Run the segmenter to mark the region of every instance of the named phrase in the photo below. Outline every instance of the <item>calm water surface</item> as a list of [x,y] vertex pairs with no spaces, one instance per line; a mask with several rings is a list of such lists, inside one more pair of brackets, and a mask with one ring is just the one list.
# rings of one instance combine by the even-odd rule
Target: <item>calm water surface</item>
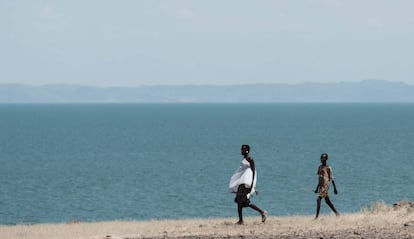
[[[71,220],[92,221],[131,219],[137,220],[177,218],[237,217],[236,206],[233,202],[233,195],[227,192],[228,180],[240,163],[240,144],[250,144],[258,171],[258,189],[260,193],[252,201],[273,215],[315,214],[316,195],[312,192],[317,184],[316,170],[319,164],[319,156],[323,151],[329,154],[328,164],[332,165],[339,194],[335,195],[331,192],[332,201],[340,212],[356,212],[373,202],[382,201],[390,203],[405,199],[414,200],[414,104],[72,104],[23,104],[19,105],[0,105],[0,224],[42,223],[47,222],[66,222]],[[330,213],[327,206],[323,204],[321,213]],[[245,215],[257,215],[253,210],[245,210]]]

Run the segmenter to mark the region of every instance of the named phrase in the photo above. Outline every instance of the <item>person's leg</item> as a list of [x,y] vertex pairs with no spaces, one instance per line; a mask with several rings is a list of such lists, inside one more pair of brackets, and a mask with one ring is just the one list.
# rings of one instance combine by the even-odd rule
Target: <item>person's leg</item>
[[238,220],[237,224],[243,224],[243,221],[242,210],[244,206],[244,204],[246,204],[247,197],[246,194],[246,189],[244,184],[240,184],[242,185],[239,185],[236,196],[237,205],[239,221]]
[[267,218],[267,211],[261,209],[257,206],[254,204],[249,204],[249,207],[257,211],[261,214],[262,218],[262,222],[265,222]]
[[334,206],[330,200],[329,197],[325,197],[325,200],[328,205],[337,216],[340,214],[336,211],[336,210]]
[[262,210],[254,204],[249,204],[249,207],[257,211],[262,214],[264,211]]
[[238,203],[238,212],[239,222],[238,220],[237,224],[243,224],[242,207],[243,209],[242,203]]
[[315,219],[317,219],[319,215],[321,205],[321,201],[322,197],[319,196],[317,199],[317,206]]

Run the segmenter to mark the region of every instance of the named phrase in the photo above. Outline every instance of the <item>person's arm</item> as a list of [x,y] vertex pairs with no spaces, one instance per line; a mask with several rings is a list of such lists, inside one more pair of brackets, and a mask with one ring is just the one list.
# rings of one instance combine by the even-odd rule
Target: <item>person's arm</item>
[[[319,180],[318,178],[318,183],[314,192],[317,193],[319,192]],[[319,173],[320,167],[318,167],[317,175],[319,176]]]
[[332,167],[327,168],[329,169],[328,174],[329,172],[329,178],[331,181],[334,188],[334,194],[338,194],[338,193],[334,180]]
[[334,180],[332,180],[332,184],[334,188],[334,194],[338,194],[338,193]]
[[249,157],[250,168],[251,168],[253,174],[252,175],[252,181],[250,189],[248,191],[249,195],[250,193],[253,189],[254,185],[255,171],[256,173],[254,161],[253,159]]

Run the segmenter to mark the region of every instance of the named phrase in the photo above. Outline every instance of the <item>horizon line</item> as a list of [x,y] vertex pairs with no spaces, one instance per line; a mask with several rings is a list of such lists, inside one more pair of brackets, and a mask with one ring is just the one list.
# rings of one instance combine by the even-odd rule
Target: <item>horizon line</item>
[[55,86],[85,87],[89,87],[100,88],[106,89],[107,88],[129,88],[152,87],[183,87],[187,86],[200,87],[220,87],[243,86],[266,85],[280,85],[295,86],[311,84],[320,85],[350,84],[362,83],[367,82],[379,82],[386,83],[401,84],[405,85],[414,86],[414,83],[409,83],[402,81],[394,81],[378,79],[364,79],[366,80],[352,81],[324,82],[308,81],[298,83],[285,83],[279,82],[275,83],[269,82],[247,83],[221,84],[210,84],[206,83],[198,84],[145,84],[133,86],[124,86],[120,85],[106,86],[102,86],[90,84],[68,83],[46,83],[42,84],[24,83],[0,83],[0,86],[12,85],[15,86],[40,87]]

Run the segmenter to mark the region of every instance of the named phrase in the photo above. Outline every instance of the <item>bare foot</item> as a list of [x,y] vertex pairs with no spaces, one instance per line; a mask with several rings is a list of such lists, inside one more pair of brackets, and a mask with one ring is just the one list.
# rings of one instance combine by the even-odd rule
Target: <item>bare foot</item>
[[262,222],[264,223],[266,221],[268,213],[266,212],[268,211],[264,211],[261,215],[262,217]]

